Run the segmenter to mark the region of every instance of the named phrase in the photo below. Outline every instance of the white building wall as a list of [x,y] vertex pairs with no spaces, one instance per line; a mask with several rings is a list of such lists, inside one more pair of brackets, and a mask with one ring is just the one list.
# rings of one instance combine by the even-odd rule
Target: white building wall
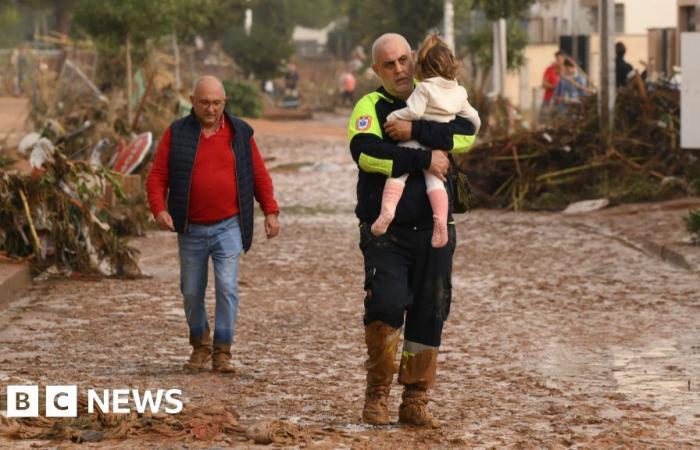
[[[627,47],[626,60],[636,69],[641,72],[643,68],[639,61],[648,61],[647,29],[652,28],[675,28],[677,24],[677,6],[675,0],[616,0],[616,4],[624,3],[625,33],[615,35],[615,41],[622,41]],[[575,34],[587,34],[591,36],[590,45],[590,60],[589,74],[591,82],[598,88],[600,60],[600,43],[596,28],[591,26],[590,6],[599,4],[596,0],[540,0],[530,9],[530,17],[551,18],[558,17],[563,20],[573,16],[573,21],[560,22],[560,34],[570,33],[569,23],[573,25]],[[527,47],[525,53],[526,65],[518,71],[509,71],[506,80],[506,96],[516,105],[525,110],[539,106],[542,93],[541,85],[544,69],[551,63],[558,44],[558,39],[556,44],[532,44]]]
[[615,4],[624,3],[625,17],[625,34],[631,35],[636,34],[646,34],[648,28],[675,28],[677,25],[677,14],[678,14],[676,2],[672,0],[617,0]]

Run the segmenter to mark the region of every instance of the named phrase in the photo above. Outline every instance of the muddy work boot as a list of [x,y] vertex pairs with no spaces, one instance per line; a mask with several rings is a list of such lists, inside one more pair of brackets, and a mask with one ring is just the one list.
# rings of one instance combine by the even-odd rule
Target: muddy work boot
[[212,367],[213,371],[221,373],[234,373],[236,370],[231,361],[232,357],[230,349],[231,349],[231,344],[223,343],[218,343],[214,345],[212,363]]
[[379,321],[374,321],[365,327],[365,335],[368,354],[368,358],[365,364],[367,371],[367,382],[365,402],[362,414],[363,422],[373,425],[385,425],[389,423],[388,400],[392,379],[397,369],[395,361],[395,357],[401,330],[389,326]]
[[183,365],[184,370],[188,372],[195,373],[207,369],[212,356],[212,343],[208,328],[206,329],[204,335],[200,338],[194,338],[190,337],[190,343],[193,348],[189,361]]
[[429,400],[426,390],[413,386],[409,385],[405,387],[402,397],[402,402],[399,409],[399,422],[403,424],[431,428],[440,428],[440,422],[433,418],[427,407]]
[[390,390],[390,386],[371,386],[367,385],[365,402],[362,414],[362,421],[371,425],[385,425],[390,423],[390,420],[388,406],[388,399]]

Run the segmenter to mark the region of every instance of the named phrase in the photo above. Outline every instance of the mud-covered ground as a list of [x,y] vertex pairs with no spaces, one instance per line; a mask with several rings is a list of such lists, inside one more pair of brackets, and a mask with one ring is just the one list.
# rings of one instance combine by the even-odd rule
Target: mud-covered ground
[[[3,398],[7,384],[79,384],[79,392],[89,387],[182,388],[186,407],[226,405],[237,412],[241,425],[279,419],[300,427],[294,447],[325,448],[700,448],[700,249],[687,244],[681,216],[700,200],[650,205],[630,205],[577,216],[548,213],[515,213],[479,210],[457,218],[458,238],[453,277],[453,307],[445,328],[431,410],[445,424],[441,430],[365,426],[359,420],[363,397],[362,264],[353,209],[356,170],[346,148],[342,118],[324,117],[321,122],[275,123],[256,121],[257,138],[272,174],[283,211],[281,236],[265,242],[259,217],[253,250],[243,258],[240,283],[241,301],[234,353],[236,375],[185,374],[180,370],[188,355],[187,330],[181,304],[175,235],[159,231],[133,242],[142,251],[141,264],[151,279],[84,281],[43,281],[0,313],[0,387]],[[152,437],[80,445],[62,442],[0,440],[0,447],[81,447],[166,448],[251,447],[253,442],[222,436],[209,442]],[[664,252],[654,253],[648,243],[684,256],[689,269]],[[401,391],[397,385],[391,395],[390,406],[395,421]],[[209,280],[209,304],[213,306],[213,280]]]

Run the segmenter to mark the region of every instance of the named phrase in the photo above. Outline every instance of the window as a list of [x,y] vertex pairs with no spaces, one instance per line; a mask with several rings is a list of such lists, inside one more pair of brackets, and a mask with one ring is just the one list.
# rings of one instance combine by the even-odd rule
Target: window
[[528,19],[527,28],[529,43],[534,44],[556,43],[558,38],[556,26],[556,18],[537,18]]
[[686,7],[681,7],[679,13],[679,31],[696,31],[696,20],[695,7],[690,6]]
[[625,4],[615,4],[615,33],[625,34]]
[[[615,5],[614,12],[615,15],[614,20],[615,29],[615,33],[620,34],[625,34],[625,5],[620,3]],[[590,7],[589,24],[593,30],[598,30],[599,24],[599,8],[596,6]]]

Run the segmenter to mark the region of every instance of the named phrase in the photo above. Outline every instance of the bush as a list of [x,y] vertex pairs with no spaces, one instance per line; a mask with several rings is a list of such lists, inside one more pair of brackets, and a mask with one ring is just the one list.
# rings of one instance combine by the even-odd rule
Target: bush
[[691,233],[693,241],[697,244],[700,244],[700,210],[697,209],[689,211],[688,216],[684,217],[687,229]]
[[232,115],[239,117],[250,117],[257,118],[262,115],[263,102],[261,93],[255,84],[247,81],[240,81],[224,80],[223,83],[228,99],[226,109]]

